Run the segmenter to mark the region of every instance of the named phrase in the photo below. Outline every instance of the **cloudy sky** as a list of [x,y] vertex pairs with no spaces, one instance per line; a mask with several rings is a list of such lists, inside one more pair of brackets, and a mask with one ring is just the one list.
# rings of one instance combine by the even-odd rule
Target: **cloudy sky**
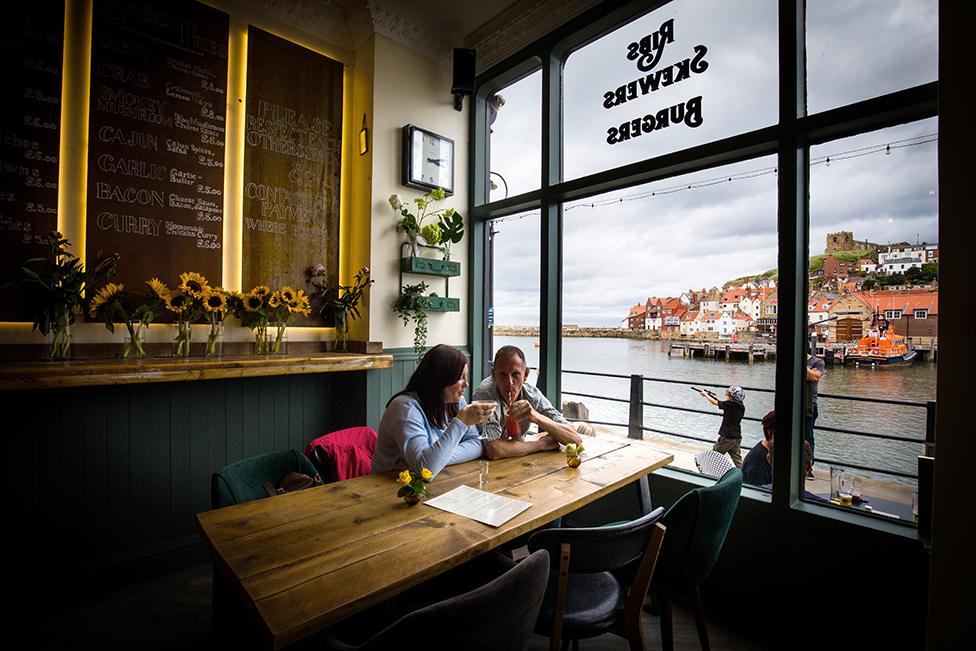
[[[578,50],[566,61],[564,77],[565,177],[571,179],[776,123],[777,57],[775,0],[678,0]],[[618,326],[630,306],[651,296],[673,296],[688,288],[718,285],[729,279],[776,267],[776,158],[765,157],[587,199],[565,206],[563,322],[584,325]],[[811,253],[821,253],[827,232],[846,230],[871,241],[937,241],[936,119],[930,119],[825,144],[811,150]],[[808,109],[812,113],[936,79],[936,0],[816,0],[808,3]],[[499,92],[506,101],[492,127],[491,169],[506,180],[510,196],[540,187],[540,73],[536,73]],[[537,324],[539,295],[539,222],[537,212],[499,220],[495,226],[495,323],[500,324]],[[674,42],[666,44],[653,73],[695,56],[696,46],[706,46],[707,70],[607,110],[603,94],[646,75],[627,56],[627,45],[655,32],[668,19],[674,19]],[[610,146],[606,130],[701,96],[701,125],[695,129],[680,123]],[[505,197],[504,186],[497,177],[493,200]]]

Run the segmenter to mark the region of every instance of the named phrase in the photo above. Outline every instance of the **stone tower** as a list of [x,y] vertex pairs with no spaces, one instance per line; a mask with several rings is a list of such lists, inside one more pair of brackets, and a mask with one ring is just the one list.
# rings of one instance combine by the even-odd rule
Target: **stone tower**
[[853,250],[857,248],[854,241],[852,232],[844,231],[839,232],[828,233],[826,237],[826,247],[824,253],[829,254],[836,252]]

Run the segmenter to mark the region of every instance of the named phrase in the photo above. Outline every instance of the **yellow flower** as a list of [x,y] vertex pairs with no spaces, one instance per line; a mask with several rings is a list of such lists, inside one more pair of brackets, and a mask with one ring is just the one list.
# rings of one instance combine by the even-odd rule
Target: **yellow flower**
[[183,312],[188,306],[190,301],[188,296],[184,294],[169,294],[164,297],[166,308],[173,312],[178,314]]
[[147,281],[147,283],[158,297],[165,300],[170,294],[170,290],[167,285],[162,283],[158,278],[154,277]]
[[283,286],[278,292],[283,302],[289,305],[294,305],[296,298],[296,291],[289,286]]
[[271,293],[271,289],[266,285],[259,285],[252,289],[250,293],[257,295],[262,297],[270,293]]
[[295,301],[288,308],[290,313],[299,313],[305,316],[309,316],[311,311],[309,299],[302,290],[298,290]]
[[122,292],[124,288],[124,284],[107,283],[104,287],[100,289],[90,303],[89,312],[90,317],[95,318],[99,308],[111,299]]
[[422,468],[421,473],[421,477],[424,481],[428,481],[432,478],[433,474],[430,470],[426,468]]
[[201,297],[209,288],[209,284],[205,277],[198,273],[194,272],[187,272],[180,275],[180,283],[179,288],[191,296],[196,297]]
[[279,292],[274,292],[269,299],[268,303],[269,307],[273,308],[277,308],[281,304],[282,300]]
[[204,296],[204,306],[207,311],[212,312],[222,312],[226,307],[226,299],[224,294],[219,292],[209,291]]
[[398,482],[406,485],[412,480],[412,476],[409,470],[404,470],[399,473]]
[[256,294],[253,289],[252,291],[244,297],[243,302],[245,311],[252,312],[256,312],[262,307],[264,302],[262,294]]

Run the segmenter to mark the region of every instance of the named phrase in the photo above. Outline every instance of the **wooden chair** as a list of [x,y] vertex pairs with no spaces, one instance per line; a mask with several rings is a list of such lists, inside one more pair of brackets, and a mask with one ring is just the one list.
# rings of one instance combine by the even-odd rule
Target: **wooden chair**
[[527,543],[530,551],[546,549],[553,560],[560,559],[550,570],[550,581],[535,629],[538,634],[550,636],[550,650],[560,649],[560,640],[572,641],[575,650],[580,640],[611,632],[627,639],[634,650],[645,648],[641,620],[641,612],[665,533],[665,527],[658,522],[665,510],[659,508],[637,520],[601,527],[549,529],[534,533]]
[[696,622],[701,646],[704,651],[708,651],[709,645],[703,607],[699,587],[709,575],[719,555],[738,504],[742,485],[742,472],[732,467],[712,486],[694,489],[680,498],[661,519],[669,532],[660,554],[658,569],[653,578],[651,590],[657,600],[661,618],[662,646],[665,651],[673,650],[672,612],[671,607],[673,593],[680,591],[689,593],[694,597]]
[[540,550],[528,556],[504,574],[484,585],[459,596],[453,597],[411,612],[358,646],[351,646],[330,635],[324,641],[324,648],[336,651],[356,650],[363,651],[382,651],[404,647],[421,648],[427,651],[519,651],[527,648],[546,588],[550,557],[546,551]]

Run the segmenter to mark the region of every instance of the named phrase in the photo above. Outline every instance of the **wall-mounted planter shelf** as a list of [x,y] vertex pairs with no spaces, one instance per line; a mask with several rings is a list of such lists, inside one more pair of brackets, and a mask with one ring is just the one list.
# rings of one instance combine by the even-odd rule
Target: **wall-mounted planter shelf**
[[418,257],[405,257],[400,259],[400,268],[401,272],[414,274],[439,276],[446,277],[456,277],[461,275],[460,263],[456,261],[446,261],[437,259]]
[[[429,304],[427,312],[460,312],[460,302],[459,298],[433,296],[434,297],[427,297]],[[412,299],[412,306],[416,307],[417,298]]]

